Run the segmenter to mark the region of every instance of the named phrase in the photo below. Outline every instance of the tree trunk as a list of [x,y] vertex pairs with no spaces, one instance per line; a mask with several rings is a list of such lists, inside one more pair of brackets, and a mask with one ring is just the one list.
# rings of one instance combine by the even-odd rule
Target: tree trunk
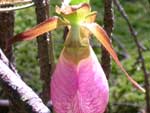
[[[0,15],[0,48],[4,51],[6,43],[7,40],[13,36],[14,28],[14,12],[1,12]],[[12,47],[10,47],[9,51],[5,52],[5,54],[10,61],[13,62],[14,60],[13,56]],[[7,95],[8,97],[9,90],[6,88],[8,87],[2,86],[3,88],[2,92],[4,92],[3,94],[3,98],[8,98]],[[10,109],[13,109],[13,106],[10,106]]]
[[[111,41],[111,36],[113,28],[114,21],[113,20],[113,13],[112,4],[112,0],[104,0],[104,28],[110,38]],[[106,75],[107,79],[109,79],[109,75],[111,71],[111,59],[109,54],[106,49],[102,46],[102,55],[101,59],[102,63],[101,61],[102,68],[103,68]],[[110,112],[108,110],[110,109],[107,109],[111,107],[110,106],[109,104],[108,107],[105,112],[106,113]]]
[[[110,38],[111,41],[111,35],[113,28],[113,17],[112,4],[112,0],[104,0],[104,28]],[[109,54],[103,46],[102,47],[102,59],[101,57],[102,62],[101,63],[107,78],[108,79],[109,79],[109,75],[111,71],[111,65],[110,61],[111,63],[110,55]]]
[[[1,47],[3,51],[4,51],[6,43],[6,39],[7,40],[13,36],[14,28],[14,12],[1,12],[0,15],[0,49]],[[5,53],[8,59],[12,62],[13,60],[12,49],[11,47],[10,51],[9,51],[6,53]]]
[[[44,103],[47,103],[50,99],[50,84],[49,86],[50,82],[50,79],[52,72],[54,64],[54,60],[53,51],[52,41],[50,33],[46,33],[42,35],[43,36],[38,37],[37,41],[38,43],[38,51],[40,66],[40,75],[42,80],[44,81],[43,86],[43,90],[41,94],[42,100],[43,98]],[[38,23],[40,23],[45,20],[49,17],[49,1],[47,0],[34,0],[36,8],[37,22]]]

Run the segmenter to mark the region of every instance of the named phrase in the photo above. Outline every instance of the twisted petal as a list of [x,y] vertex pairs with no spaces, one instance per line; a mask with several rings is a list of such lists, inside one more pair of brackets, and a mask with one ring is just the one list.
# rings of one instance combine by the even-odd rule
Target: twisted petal
[[86,23],[82,25],[91,31],[92,34],[96,37],[99,42],[101,42],[101,43],[106,49],[112,57],[116,63],[121,69],[125,74],[129,81],[137,88],[143,92],[145,92],[145,90],[135,81],[131,78],[122,65],[118,58],[116,53],[112,47],[109,39],[106,33],[103,29],[103,28],[99,26],[99,25],[95,23],[91,23],[91,24]]
[[52,17],[38,25],[31,29],[17,35],[13,37],[8,40],[6,45],[6,49],[8,49],[11,45],[12,44],[19,41],[30,40],[31,40],[44,33],[55,29],[63,25],[67,25],[67,23],[66,23],[59,18],[57,17]]

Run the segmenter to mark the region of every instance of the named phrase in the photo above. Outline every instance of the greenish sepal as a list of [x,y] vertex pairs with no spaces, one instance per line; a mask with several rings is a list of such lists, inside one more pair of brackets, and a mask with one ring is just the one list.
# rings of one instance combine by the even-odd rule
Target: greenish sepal
[[97,11],[95,11],[88,13],[88,15],[84,18],[87,18],[95,14],[97,14]]
[[72,5],[77,5],[81,3],[89,3],[91,1],[89,0],[71,0],[69,4]]

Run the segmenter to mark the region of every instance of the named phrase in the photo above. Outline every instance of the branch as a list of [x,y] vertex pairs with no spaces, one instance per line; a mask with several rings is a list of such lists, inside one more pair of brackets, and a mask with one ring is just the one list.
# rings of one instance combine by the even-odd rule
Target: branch
[[127,51],[124,44],[118,39],[119,38],[113,35],[112,37],[112,41],[113,39],[114,41],[118,46],[118,47],[122,49],[122,54],[125,58],[129,58],[130,56]]
[[[18,75],[18,73],[16,77],[16,70],[15,72],[13,71],[8,67],[10,63],[9,63],[7,59],[2,52],[1,48],[0,51],[0,79],[1,83],[3,83],[5,87],[7,87],[11,93],[10,96],[9,94],[11,100],[14,106],[14,104],[18,108],[24,108],[25,112],[26,113],[51,113],[49,109],[43,104],[41,99],[34,93],[32,89],[25,84]],[[10,66],[14,69],[15,69],[12,65]],[[15,103],[13,100],[13,98],[15,98]],[[19,110],[15,112],[17,112],[20,110],[18,109]]]
[[18,4],[23,4],[28,3],[33,1],[31,0],[1,0],[0,3],[0,5],[11,5],[9,4],[13,5]]
[[[104,0],[104,28],[106,31],[109,37],[111,37],[111,35],[113,28],[113,22],[114,24],[113,20],[113,16],[112,5],[112,0]],[[102,55],[101,62],[102,60],[101,64],[103,68],[106,75],[107,79],[109,79],[109,75],[111,70],[111,66],[110,61],[111,63],[110,59],[111,61],[110,56],[109,54],[103,46],[102,45]],[[111,38],[110,39],[111,41]]]
[[9,100],[6,100],[0,99],[0,107],[6,107],[10,106],[10,104]]
[[141,45],[138,40],[137,35],[137,31],[136,33],[132,25],[129,20],[127,15],[124,9],[118,0],[113,0],[114,2],[114,3],[118,9],[118,10],[123,17],[127,23],[131,34],[135,43],[137,47],[139,57],[141,65],[142,65],[141,67],[143,71],[144,75],[144,79],[146,92],[145,101],[146,99],[146,109],[147,113],[150,113],[150,91],[149,78],[148,71],[147,73],[145,61],[142,53],[143,51],[143,49]]
[[34,3],[31,3],[27,4],[19,6],[13,6],[13,5],[10,7],[6,7],[4,8],[5,7],[1,8],[0,6],[0,12],[6,12],[18,10],[23,9],[30,7],[34,5]]
[[[0,99],[0,111],[1,109],[1,108],[6,107],[8,110],[10,105],[11,107],[11,102],[7,99]],[[51,100],[50,102],[49,100],[46,106],[52,111],[53,108]]]
[[113,103],[111,104],[117,106],[129,107],[133,107],[136,108],[134,107],[139,108],[142,106],[134,103]]

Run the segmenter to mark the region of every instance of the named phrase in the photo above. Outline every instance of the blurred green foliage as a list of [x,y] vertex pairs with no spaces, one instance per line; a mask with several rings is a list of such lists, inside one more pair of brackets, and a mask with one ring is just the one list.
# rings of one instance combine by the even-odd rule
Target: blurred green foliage
[[[110,113],[137,113],[140,109],[145,107],[144,94],[143,94],[132,87],[131,83],[129,83],[125,76],[116,65],[113,61],[112,63],[112,71],[109,82],[110,82]],[[117,37],[124,46],[129,55],[126,59],[122,57],[121,51],[123,54],[124,52],[118,45],[114,40],[113,43],[114,47],[118,54],[121,59],[122,63],[132,77],[138,82],[142,85],[144,84],[143,79],[143,74],[141,69],[141,65],[137,64],[136,63],[138,55],[137,53],[137,49],[130,33],[127,25],[125,21],[114,6],[115,22],[113,35]],[[36,39],[32,41],[24,42],[15,44],[14,48],[14,52],[16,61],[16,65],[19,72],[23,78],[35,91],[40,92],[42,87],[42,83],[40,80],[39,73],[40,75],[39,68]],[[138,33],[138,38],[141,43],[145,46],[146,50],[143,54],[146,62],[147,69],[150,70],[150,45],[149,47],[150,41],[150,37],[149,39],[150,34],[149,29],[150,31],[149,23],[150,25],[150,10],[149,5],[147,0],[120,0],[125,9],[127,13],[132,24]],[[25,10],[16,11],[16,17],[15,34],[16,34],[32,27],[36,24],[36,20],[35,16],[34,7],[33,8],[23,9]],[[63,30],[62,28],[52,32],[52,36],[54,43],[54,48],[56,63],[59,56],[60,52],[63,47]],[[103,0],[91,0],[92,9],[98,11],[97,20],[96,20],[99,24],[103,26],[103,19],[104,7]],[[54,10],[56,5],[60,5],[60,0],[51,0],[50,14],[53,15],[55,14]],[[94,49],[97,55],[100,60],[100,48],[96,47]],[[100,45],[95,41],[91,41],[96,45]],[[126,103],[130,103],[127,106]],[[136,104],[137,106],[133,106]]]
[[[15,58],[16,62],[16,66],[20,74],[23,78],[28,84],[29,86],[33,87],[34,90],[40,92],[42,87],[39,75],[40,74],[39,69],[39,65],[37,51],[37,45],[36,40],[32,40],[34,41],[28,41],[15,44],[14,49]],[[20,32],[24,31],[36,25],[36,20],[35,16],[36,16],[33,8],[27,8],[29,9],[19,10],[21,11],[16,11],[15,16],[16,16],[15,23],[16,23],[15,28],[15,34],[19,33]]]

